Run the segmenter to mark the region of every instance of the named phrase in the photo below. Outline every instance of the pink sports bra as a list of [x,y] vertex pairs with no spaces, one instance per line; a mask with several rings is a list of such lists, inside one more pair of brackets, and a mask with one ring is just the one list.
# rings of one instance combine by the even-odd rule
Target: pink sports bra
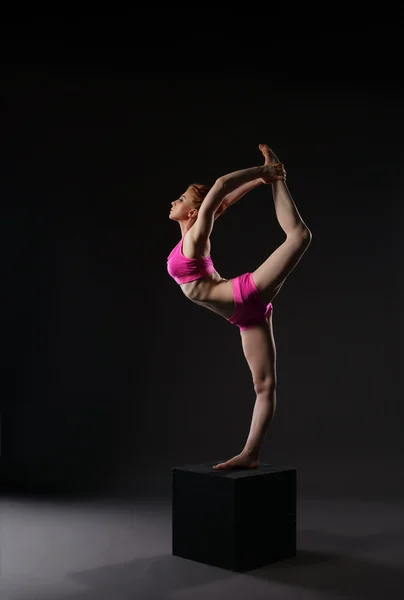
[[185,283],[206,277],[216,270],[210,257],[191,259],[184,256],[182,252],[182,248],[183,238],[181,238],[177,245],[173,249],[167,259],[167,269],[170,276],[179,284]]

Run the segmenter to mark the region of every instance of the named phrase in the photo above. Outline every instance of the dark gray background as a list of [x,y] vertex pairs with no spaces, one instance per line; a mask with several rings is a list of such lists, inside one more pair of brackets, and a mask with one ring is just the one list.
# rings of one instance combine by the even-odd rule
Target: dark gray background
[[[348,47],[329,52],[325,66],[310,60],[321,55],[321,46],[312,38],[303,55],[281,48],[282,61],[266,62],[261,49],[243,48],[208,59],[203,54],[186,61],[180,48],[160,49],[159,61],[148,63],[149,50],[137,48],[64,54],[64,59],[29,61],[29,55],[2,66],[3,106],[0,123],[5,134],[1,177],[3,262],[3,369],[1,470],[8,487],[21,490],[113,494],[169,493],[172,466],[228,459],[241,450],[248,434],[254,400],[250,373],[242,353],[238,329],[220,317],[189,302],[166,271],[166,258],[180,237],[179,225],[168,219],[169,204],[193,181],[212,183],[220,174],[261,163],[258,142],[269,143],[286,166],[290,191],[314,238],[310,247],[274,302],[274,331],[278,354],[278,408],[262,449],[261,461],[298,467],[302,488],[372,496],[401,493],[403,403],[399,379],[403,330],[402,85],[381,54],[356,53],[353,65]],[[251,192],[216,222],[212,237],[212,258],[219,273],[226,279],[256,268],[284,239],[276,219],[269,186]]]

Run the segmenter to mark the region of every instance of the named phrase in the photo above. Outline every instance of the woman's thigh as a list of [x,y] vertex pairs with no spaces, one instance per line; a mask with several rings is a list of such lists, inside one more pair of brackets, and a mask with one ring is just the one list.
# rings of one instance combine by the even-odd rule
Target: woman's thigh
[[260,293],[262,298],[265,303],[271,302],[288,276],[295,268],[301,259],[310,244],[310,238],[299,233],[289,236],[252,274],[254,282]]
[[240,332],[243,352],[251,372],[254,384],[266,382],[270,382],[276,385],[276,348],[273,330],[273,311],[271,311],[265,321],[260,324]]

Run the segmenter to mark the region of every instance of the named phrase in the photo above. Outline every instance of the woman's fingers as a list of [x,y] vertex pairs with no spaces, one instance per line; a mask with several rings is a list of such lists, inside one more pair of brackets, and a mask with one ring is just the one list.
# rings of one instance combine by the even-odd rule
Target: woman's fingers
[[286,171],[283,164],[279,162],[276,163],[265,164],[265,168],[266,174],[263,179],[266,183],[270,183],[277,180],[286,180]]

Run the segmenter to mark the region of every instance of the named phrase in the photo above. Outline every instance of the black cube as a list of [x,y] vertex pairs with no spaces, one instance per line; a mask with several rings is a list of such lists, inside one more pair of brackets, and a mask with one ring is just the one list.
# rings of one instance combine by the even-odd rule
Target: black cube
[[263,463],[255,469],[212,470],[217,462],[173,467],[172,528],[172,555],[236,571],[251,570],[284,559],[296,556],[296,520],[297,472],[295,468],[281,467]]

